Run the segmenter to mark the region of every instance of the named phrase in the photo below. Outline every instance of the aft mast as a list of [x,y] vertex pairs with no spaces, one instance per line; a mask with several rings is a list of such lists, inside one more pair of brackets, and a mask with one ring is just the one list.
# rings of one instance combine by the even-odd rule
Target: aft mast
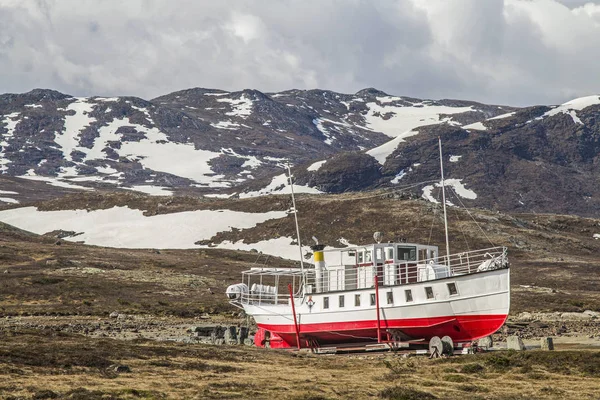
[[[289,165],[286,165],[288,172],[289,183],[291,190],[292,202],[294,213],[296,231],[300,257],[300,264],[302,272],[304,272],[303,260],[302,247],[301,248],[300,234],[297,216],[297,212],[294,193],[293,186],[291,170]],[[303,281],[304,279],[304,273],[303,275]]]
[[444,223],[445,229],[446,253],[447,257],[446,258],[446,264],[450,267],[450,253],[448,232],[447,215],[446,209],[445,186],[443,164],[443,159],[442,148],[441,137],[438,137],[440,158],[441,179],[441,183],[443,200]]

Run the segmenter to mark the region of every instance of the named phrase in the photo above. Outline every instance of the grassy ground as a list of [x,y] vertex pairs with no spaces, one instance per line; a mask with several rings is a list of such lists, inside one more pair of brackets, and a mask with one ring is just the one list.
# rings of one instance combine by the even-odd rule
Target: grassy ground
[[[16,399],[204,398],[305,399],[385,398],[390,399],[511,399],[600,398],[600,353],[590,350],[487,354],[439,360],[382,355],[340,356],[312,356],[240,347],[223,347],[167,342],[103,339],[66,332],[83,332],[89,325],[104,324],[111,311],[160,318],[159,327],[171,323],[186,326],[205,313],[210,313],[212,322],[235,316],[240,311],[228,305],[223,293],[226,286],[239,280],[241,271],[266,259],[256,253],[206,249],[182,250],[144,250],[110,249],[73,243],[46,236],[37,236],[0,224],[0,317],[39,316],[0,324],[0,397]],[[466,212],[451,209],[450,222],[455,252],[489,245],[488,238],[496,244],[510,247],[513,314],[522,311],[579,311],[600,309],[597,254],[600,250],[600,241],[592,239],[600,221],[567,216],[543,215],[508,215],[479,210],[470,210],[479,227]],[[336,246],[341,236],[352,243],[369,243],[373,231],[383,231],[385,240],[404,238],[417,242],[444,243],[440,214],[430,203],[382,196],[366,199],[350,194],[335,196],[299,196],[300,223],[305,236],[317,235],[322,243]],[[205,208],[222,208],[259,212],[289,208],[289,198],[276,196],[235,201],[178,198],[169,200],[141,196],[84,194],[44,203],[45,209],[78,208],[105,208],[120,204],[138,205],[150,214]],[[290,219],[268,221],[248,230],[219,233],[211,241],[256,241],[279,236],[294,236],[294,226]],[[135,319],[113,320],[110,332],[128,330],[127,338],[139,337]],[[86,322],[75,327],[72,319],[50,323],[54,316],[86,316]],[[294,263],[270,256],[269,266],[290,266]]]
[[433,360],[422,357],[404,358],[390,353],[349,356],[316,356],[251,348],[92,339],[79,336],[36,331],[11,331],[0,334],[0,398],[44,399],[57,398],[82,399],[140,398],[255,399],[354,399],[373,398],[396,399],[549,399],[564,398],[595,399],[600,396],[600,353],[588,351],[522,352],[498,352]]

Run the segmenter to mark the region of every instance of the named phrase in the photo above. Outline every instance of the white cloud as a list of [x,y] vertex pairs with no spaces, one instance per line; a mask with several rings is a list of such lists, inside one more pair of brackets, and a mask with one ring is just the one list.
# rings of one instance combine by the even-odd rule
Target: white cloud
[[199,86],[234,90],[254,88],[264,91],[319,87],[345,92],[354,92],[365,87],[376,87],[393,94],[429,98],[460,98],[519,105],[537,103],[562,103],[570,99],[600,92],[600,75],[596,72],[600,50],[600,5],[596,2],[573,0],[385,0],[374,2],[351,0],[291,0],[283,2],[244,0],[235,2],[159,1],[148,0],[106,1],[79,0],[76,7],[70,1],[0,0],[0,87],[7,91],[22,92],[35,87],[48,87],[75,95],[133,95],[150,98],[179,89]]

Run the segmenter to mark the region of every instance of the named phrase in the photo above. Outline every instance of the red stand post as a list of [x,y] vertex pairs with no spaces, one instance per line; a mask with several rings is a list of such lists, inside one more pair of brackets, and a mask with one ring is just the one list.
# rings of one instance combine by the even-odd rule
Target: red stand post
[[293,316],[296,335],[297,347],[299,351],[301,348],[300,337],[299,332],[300,334],[295,309],[295,305],[292,286],[291,284],[288,284],[288,287],[292,309]]
[[381,336],[380,332],[381,328],[380,319],[379,298],[379,288],[378,277],[376,273],[375,280],[375,287],[376,301],[377,321],[377,335],[378,343],[381,343]]

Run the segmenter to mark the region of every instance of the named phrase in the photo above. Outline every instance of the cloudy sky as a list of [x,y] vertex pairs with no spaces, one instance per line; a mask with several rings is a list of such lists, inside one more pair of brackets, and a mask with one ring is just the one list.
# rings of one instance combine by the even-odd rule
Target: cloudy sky
[[134,95],[148,99],[183,88],[204,87],[231,90],[250,88],[266,91],[319,88],[351,93],[366,87],[374,87],[392,94],[426,98],[456,98],[511,105],[558,104],[575,97],[600,93],[600,1],[557,0],[213,0],[0,0],[0,92],[24,92],[36,87],[51,88],[74,95]]

